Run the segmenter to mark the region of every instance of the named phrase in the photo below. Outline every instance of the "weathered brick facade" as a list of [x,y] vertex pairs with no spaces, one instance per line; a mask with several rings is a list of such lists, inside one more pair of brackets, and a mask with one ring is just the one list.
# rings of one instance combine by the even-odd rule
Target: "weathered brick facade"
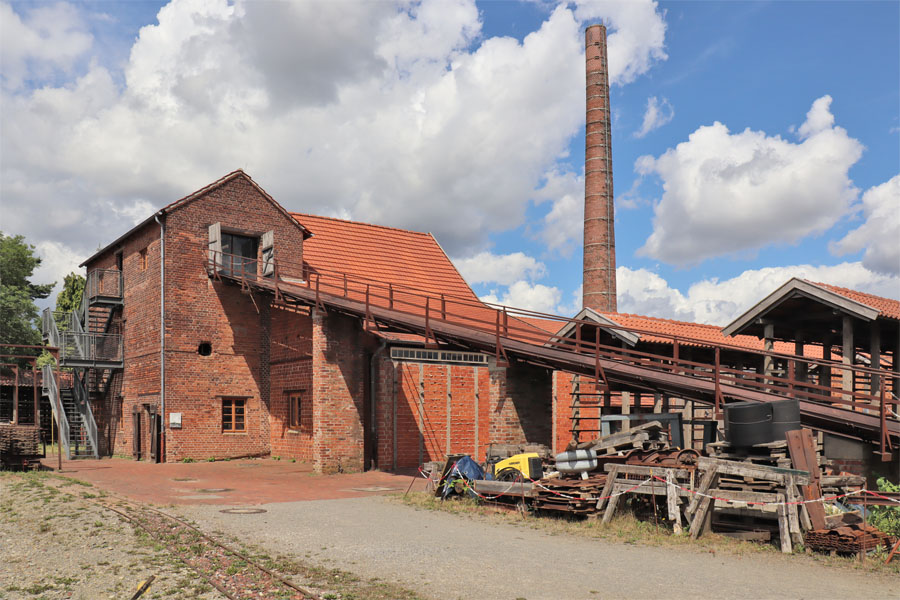
[[[209,277],[206,268],[211,224],[220,223],[223,231],[255,237],[272,230],[281,276],[302,278],[304,230],[247,177],[239,173],[166,208],[160,218],[165,223],[165,461],[272,454],[312,462],[319,471],[407,468],[454,453],[468,453],[481,458],[491,442],[536,442],[550,444],[552,436],[551,372],[523,364],[500,369],[492,362],[484,366],[391,360],[389,349],[357,319],[332,311],[279,304],[270,296]],[[147,411],[161,411],[160,364],[160,226],[151,220],[89,261],[88,270],[121,267],[124,281],[124,303],[111,322],[124,336],[124,369],[114,373],[94,402],[103,453],[133,454],[135,412],[141,413],[140,445],[145,459],[150,445]],[[243,432],[223,432],[223,402],[224,398],[244,400],[245,426]],[[299,397],[299,416],[292,424],[289,398]],[[181,428],[168,428],[170,414],[181,413]],[[208,343],[209,353],[199,351]]]

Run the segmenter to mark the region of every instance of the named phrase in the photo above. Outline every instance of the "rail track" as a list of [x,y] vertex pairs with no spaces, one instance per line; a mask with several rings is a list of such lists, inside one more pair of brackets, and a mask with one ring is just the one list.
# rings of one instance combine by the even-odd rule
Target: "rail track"
[[115,513],[145,532],[153,539],[165,545],[173,555],[193,569],[210,585],[231,600],[268,599],[303,600],[322,600],[315,592],[298,585],[243,553],[215,539],[181,518],[118,496],[111,495],[101,498],[87,500]]

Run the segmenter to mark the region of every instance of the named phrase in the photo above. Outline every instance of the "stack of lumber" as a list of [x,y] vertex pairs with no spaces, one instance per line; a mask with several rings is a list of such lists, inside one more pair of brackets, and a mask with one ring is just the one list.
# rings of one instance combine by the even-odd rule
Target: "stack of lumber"
[[[776,527],[772,520],[776,520],[782,551],[788,553],[792,552],[792,543],[802,543],[802,527],[810,529],[809,516],[803,509],[801,490],[810,484],[810,473],[805,471],[763,465],[749,462],[716,458],[700,458],[697,465],[703,474],[697,490],[701,495],[694,496],[686,512],[691,522],[691,535],[696,538],[704,531],[712,528],[714,511],[716,515],[717,530],[744,536],[749,532],[756,532],[760,539],[765,539],[763,532],[774,531]],[[728,500],[715,500],[709,496]]]
[[669,467],[645,465],[615,464],[607,464],[604,468],[608,472],[606,485],[597,504],[598,511],[604,508],[603,523],[608,523],[615,512],[620,500],[626,494],[649,497],[649,503],[655,503],[657,499],[665,500],[667,517],[672,523],[675,533],[681,533],[684,503],[692,494],[695,466]]
[[710,457],[728,460],[735,460],[778,467],[791,468],[791,460],[788,454],[788,446],[786,440],[759,444],[746,448],[732,447],[728,441],[708,443],[706,447]]
[[0,454],[15,456],[35,456],[41,454],[40,447],[40,433],[39,428],[32,425],[15,425],[8,423],[0,423]]
[[627,430],[581,443],[571,443],[567,446],[567,450],[584,449],[593,449],[599,454],[613,454],[623,451],[635,449],[650,450],[665,449],[670,446],[663,436],[664,429],[661,421],[650,421]]
[[586,479],[566,478],[552,478],[542,479],[535,483],[533,490],[534,498],[533,507],[538,510],[559,512],[578,515],[589,516],[597,513],[597,500],[606,484],[607,478],[605,474],[597,474]]

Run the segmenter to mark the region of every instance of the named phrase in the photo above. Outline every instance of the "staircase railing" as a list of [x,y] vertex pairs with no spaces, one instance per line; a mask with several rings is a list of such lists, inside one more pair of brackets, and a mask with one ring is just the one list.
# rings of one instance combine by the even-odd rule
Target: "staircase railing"
[[[121,362],[123,358],[122,336],[118,334],[106,334],[86,332],[83,327],[80,317],[77,311],[66,313],[57,313],[46,308],[42,316],[42,331],[45,339],[50,345],[60,348],[60,363],[64,366],[67,361],[90,362]],[[57,319],[62,323],[62,327],[58,326]]]
[[71,458],[69,439],[70,435],[69,423],[62,404],[58,384],[52,366],[46,365],[42,367],[42,393],[49,398],[53,415],[56,421],[59,433],[58,438],[60,445],[60,451],[65,453],[67,461]]
[[59,346],[59,332],[53,311],[49,308],[45,308],[42,314],[42,334],[44,338],[50,346],[57,347]]
[[89,394],[87,390],[87,372],[83,371],[81,378],[76,371],[74,378],[74,383],[75,405],[81,417],[82,426],[86,433],[91,446],[91,450],[94,458],[99,458],[97,425],[93,415]]

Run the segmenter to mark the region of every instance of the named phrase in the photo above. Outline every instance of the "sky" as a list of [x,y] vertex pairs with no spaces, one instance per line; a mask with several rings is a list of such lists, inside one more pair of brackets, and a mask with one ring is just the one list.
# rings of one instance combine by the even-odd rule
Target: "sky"
[[34,2],[0,3],[0,231],[24,235],[44,261],[34,279],[58,282],[88,256],[161,207],[241,167],[287,209],[431,232],[482,299],[569,316],[581,307],[584,131],[584,27],[603,22],[608,28],[616,223],[618,306],[621,312],[724,325],[794,275],[900,299],[900,2],[801,2],[477,2],[473,0],[256,2],[218,0]]

